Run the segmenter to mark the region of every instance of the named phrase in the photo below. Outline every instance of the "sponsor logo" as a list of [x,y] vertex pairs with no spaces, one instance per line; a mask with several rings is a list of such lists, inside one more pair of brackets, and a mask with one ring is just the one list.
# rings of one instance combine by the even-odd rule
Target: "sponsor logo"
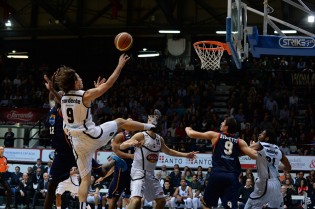
[[156,154],[150,154],[147,156],[147,160],[152,163],[156,163],[158,160],[158,155]]
[[51,124],[52,126],[55,124],[56,116],[54,114],[52,114],[49,119],[50,126]]
[[8,120],[9,119],[13,119],[13,120],[17,119],[23,121],[30,121],[33,117],[34,116],[32,112],[24,113],[20,113],[14,110],[10,111],[7,115]]
[[312,160],[309,167],[314,169],[315,167],[315,160]]
[[62,103],[73,103],[80,104],[80,100],[79,99],[75,99],[69,98],[68,99],[64,99],[63,98]]
[[279,39],[279,46],[283,48],[314,48],[315,46],[315,39],[311,37],[283,37]]

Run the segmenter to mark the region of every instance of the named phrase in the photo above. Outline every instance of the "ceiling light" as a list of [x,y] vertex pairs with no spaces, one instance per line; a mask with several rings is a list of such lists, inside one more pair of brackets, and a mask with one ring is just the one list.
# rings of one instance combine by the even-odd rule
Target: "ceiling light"
[[178,30],[159,30],[159,33],[174,34],[178,34],[181,32]]
[[147,57],[156,57],[160,55],[158,52],[148,52],[150,53],[146,53],[138,54],[139,59],[140,58]]
[[6,27],[11,27],[12,25],[11,21],[9,19],[5,24]]
[[7,55],[7,58],[11,58],[24,59],[28,59],[28,55]]
[[315,21],[315,16],[308,16],[308,22],[310,23],[314,23]]
[[[298,32],[295,30],[282,30],[281,29],[282,33],[287,34],[295,34]],[[276,31],[273,32],[276,34],[278,34],[278,32]]]

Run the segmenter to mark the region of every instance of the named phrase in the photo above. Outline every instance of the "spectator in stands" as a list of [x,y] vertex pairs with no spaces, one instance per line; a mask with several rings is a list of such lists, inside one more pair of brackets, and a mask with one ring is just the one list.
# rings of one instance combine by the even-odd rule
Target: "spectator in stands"
[[299,186],[297,187],[298,193],[298,195],[306,195],[308,191],[308,186],[306,185],[306,181],[302,179],[301,178]]
[[246,185],[247,178],[248,179],[252,179],[252,184],[254,181],[254,176],[252,170],[253,169],[246,169],[245,174],[245,175],[242,180],[242,184],[245,185]]
[[197,175],[197,179],[201,184],[202,186],[204,183],[205,179],[203,175],[203,171],[201,170],[197,170],[197,174],[195,175]]
[[163,187],[163,191],[165,196],[166,202],[166,206],[170,209],[172,209],[171,203],[171,199],[174,193],[174,189],[175,188],[171,187],[170,181],[166,180],[165,181]]
[[31,180],[34,185],[37,185],[40,181],[41,180],[43,179],[42,170],[39,166],[36,170],[35,174],[33,174]]
[[12,132],[12,128],[8,128],[8,131],[5,133],[4,138],[4,146],[7,147],[14,147],[14,142],[15,138],[14,137],[14,133]]
[[42,165],[42,160],[41,159],[37,159],[36,163],[33,167],[33,171],[37,171],[37,168],[40,168],[42,173],[44,172],[45,168],[43,164]]
[[285,155],[290,155],[291,153],[290,154],[290,149],[287,145],[287,143],[283,141],[280,145],[279,148]]
[[283,108],[280,109],[279,118],[279,122],[283,124],[288,124],[289,116],[289,111],[288,106],[286,103],[283,107]]
[[171,132],[172,131],[167,131],[167,133],[165,137],[165,143],[170,147],[173,145],[174,141],[174,137],[172,137]]
[[192,180],[189,185],[192,189],[193,193],[197,193],[195,192],[199,191],[199,194],[203,188],[202,189],[202,184],[198,181],[197,176],[195,173],[192,177]]
[[157,173],[156,171],[155,177],[160,183],[163,188],[164,183],[164,179],[161,178],[161,173],[159,170]]
[[11,191],[14,197],[14,207],[17,208],[17,202],[19,191],[19,183],[22,179],[23,173],[20,172],[20,167],[18,166],[15,167],[15,172],[13,172],[11,173],[10,182]]
[[19,203],[23,203],[21,204],[25,205],[25,209],[29,209],[29,205],[30,201],[33,196],[34,192],[33,185],[31,181],[29,179],[28,173],[23,173],[22,179],[19,184],[19,189],[20,193],[19,198]]
[[174,208],[183,207],[188,209],[192,208],[192,201],[193,195],[191,187],[187,186],[186,180],[185,179],[181,179],[180,184],[181,185],[177,187],[172,198],[171,199],[172,208]]
[[289,105],[289,109],[296,111],[298,110],[298,106],[299,100],[298,96],[296,95],[296,91],[294,90],[292,90],[291,95],[289,97],[289,103],[288,101]]
[[171,179],[171,185],[174,189],[180,185],[181,177],[181,172],[178,170],[180,169],[175,166],[177,165],[174,165],[174,171],[172,171],[170,175]]
[[300,183],[303,179],[304,183],[304,186],[307,182],[306,179],[304,177],[304,173],[305,172],[301,171],[299,172],[298,172],[295,178],[294,186],[297,188],[300,186]]
[[49,179],[49,175],[48,173],[44,173],[43,175],[43,179],[40,179],[37,185],[37,187],[33,197],[32,205],[32,209],[35,209],[35,205],[39,197],[40,198],[45,198],[47,193]]
[[168,173],[167,168],[165,164],[164,163],[161,167],[161,172],[160,170],[161,174],[161,178],[165,180],[166,176],[170,175],[169,174],[169,171]]
[[302,59],[304,58],[300,58],[300,59],[297,64],[297,68],[298,72],[302,72],[306,67],[306,62]]
[[33,167],[28,167],[27,170],[28,176],[30,177],[30,181],[34,173]]
[[212,167],[208,167],[205,179],[208,179],[212,171]]
[[284,209],[288,209],[292,207],[292,197],[290,192],[287,192],[287,187],[284,185],[282,185],[281,188],[281,194],[282,192],[284,206],[283,207]]
[[253,185],[253,179],[249,178],[247,178],[245,182],[245,186],[241,187],[239,191],[239,199],[238,201],[239,209],[243,209],[250,195],[253,191],[254,190]]
[[313,185],[311,184],[315,183],[315,170],[311,170],[309,174],[306,178],[308,186],[309,185]]
[[294,195],[297,194],[297,190],[295,186],[293,185],[289,179],[285,179],[284,184],[285,185],[287,189],[286,192],[290,194],[290,195]]
[[50,170],[53,162],[54,161],[50,160],[47,162],[47,165],[44,170],[44,173],[46,173],[50,174]]

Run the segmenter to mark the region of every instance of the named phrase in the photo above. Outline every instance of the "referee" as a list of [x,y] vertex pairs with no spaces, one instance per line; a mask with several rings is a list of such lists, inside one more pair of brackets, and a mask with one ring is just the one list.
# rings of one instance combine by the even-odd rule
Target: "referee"
[[5,190],[6,192],[6,209],[10,209],[11,199],[11,190],[9,185],[6,179],[5,180],[5,175],[9,167],[7,164],[7,158],[3,155],[4,151],[4,147],[0,146],[0,183]]

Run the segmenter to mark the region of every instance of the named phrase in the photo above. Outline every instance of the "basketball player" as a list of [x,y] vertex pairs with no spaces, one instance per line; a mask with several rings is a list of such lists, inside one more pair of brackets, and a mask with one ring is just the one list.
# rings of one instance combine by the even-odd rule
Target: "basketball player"
[[232,117],[228,117],[221,123],[220,132],[209,131],[205,132],[198,132],[189,127],[186,127],[185,131],[190,138],[197,139],[203,139],[210,140],[213,148],[212,155],[212,171],[208,179],[208,183],[205,189],[205,193],[203,199],[201,199],[204,208],[217,207],[219,198],[221,199],[223,207],[228,208],[237,209],[238,207],[237,200],[238,202],[238,192],[240,185],[238,178],[241,171],[240,161],[238,157],[243,153],[254,159],[256,151],[248,147],[247,142],[232,135],[237,131],[237,125],[236,120]]
[[[173,156],[190,158],[194,159],[196,156],[196,152],[185,153],[179,152],[169,148],[165,143],[162,137],[151,130],[148,131],[140,132],[134,135],[131,139],[124,142],[120,145],[120,149],[124,150],[130,147],[135,146],[134,160],[133,161],[131,171],[131,195],[130,202],[127,209],[141,209],[141,200],[143,196],[148,202],[154,200],[156,201],[156,205],[155,209],[160,209],[164,208],[166,203],[163,190],[161,185],[159,181],[155,178],[154,173],[159,156],[159,152],[162,151],[166,154]],[[161,114],[159,110],[155,110],[153,115],[148,115],[148,123],[152,124],[156,126],[158,124],[158,120],[161,118]]]
[[261,209],[264,205],[268,204],[268,208],[282,209],[284,204],[283,203],[283,197],[281,191],[281,184],[279,180],[279,174],[278,169],[280,162],[282,163],[281,168],[286,171],[290,171],[291,167],[290,163],[288,159],[275,143],[276,139],[273,133],[269,130],[265,130],[260,133],[258,140],[260,140],[256,143],[250,146],[256,150],[257,150],[257,157],[256,161],[257,173],[257,178],[255,182],[254,191],[250,195],[245,206],[245,209]]
[[131,193],[130,190],[130,184],[131,178],[130,180],[131,165],[133,160],[133,156],[134,150],[133,148],[126,149],[128,150],[121,151],[119,147],[123,142],[128,140],[132,137],[132,133],[129,131],[125,130],[117,134],[112,141],[111,144],[112,149],[118,157],[122,158],[127,164],[128,167],[126,171],[123,172],[122,169],[116,166],[115,165],[113,177],[109,187],[107,198],[108,199],[109,209],[115,209],[118,201],[122,193],[124,192],[123,203],[123,207],[129,203],[129,198]]
[[81,181],[78,194],[80,203],[80,209],[86,209],[86,201],[91,179],[92,159],[94,154],[97,149],[107,144],[115,134],[122,129],[129,130],[149,130],[155,126],[151,124],[145,124],[134,121],[128,121],[121,118],[96,126],[92,120],[92,116],[90,108],[92,102],[110,89],[118,78],[123,67],[130,58],[126,54],[121,54],[117,67],[108,79],[103,83],[97,87],[86,91],[80,90],[83,88],[83,84],[82,80],[75,70],[65,66],[58,69],[55,74],[55,81],[59,88],[65,93],[61,99],[61,108],[64,121],[64,130],[65,132],[71,140],[77,160],[77,164],[82,181]]
[[[48,186],[47,194],[45,200],[44,209],[51,209],[57,187],[60,182],[66,181],[69,179],[72,168],[77,166],[76,160],[74,156],[72,146],[68,138],[64,133],[63,128],[63,118],[59,106],[62,92],[57,92],[53,87],[53,82],[45,74],[44,78],[46,82],[45,84],[46,88],[50,91],[49,98],[51,104],[53,104],[51,110],[50,108],[47,124],[49,128],[50,137],[52,142],[52,146],[55,150],[53,163],[50,172],[50,180]],[[111,163],[102,166],[97,163],[93,158],[92,161],[92,168],[94,172],[103,177],[111,167],[115,165],[115,160]],[[97,86],[105,82],[105,80],[99,78],[93,85]],[[69,188],[72,189],[72,187]]]

